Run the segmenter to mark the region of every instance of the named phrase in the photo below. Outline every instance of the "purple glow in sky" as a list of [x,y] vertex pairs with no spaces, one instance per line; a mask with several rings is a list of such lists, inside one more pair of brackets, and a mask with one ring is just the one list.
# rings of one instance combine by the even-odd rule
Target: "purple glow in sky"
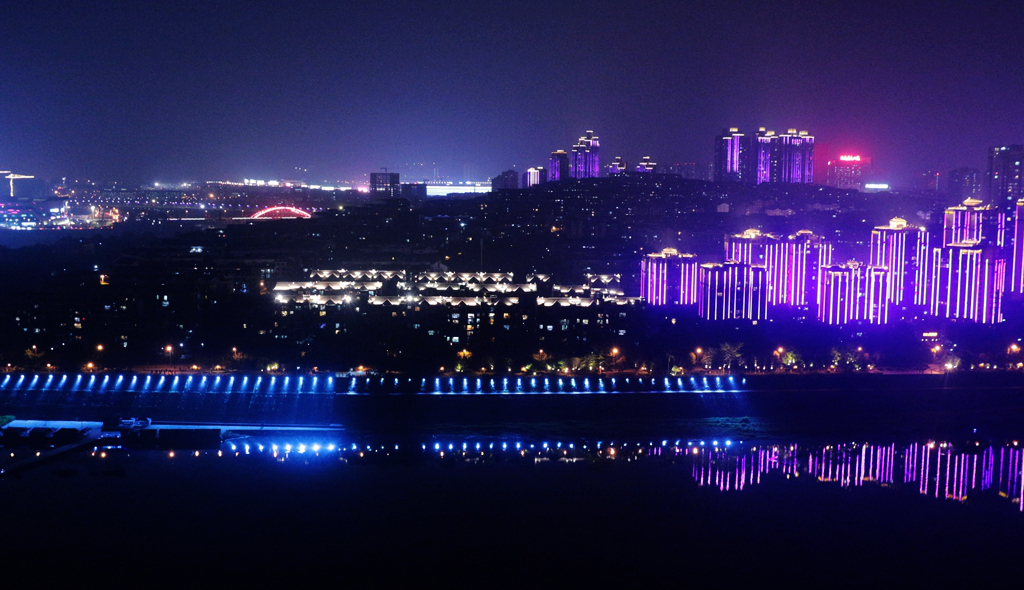
[[687,161],[710,162],[713,138],[726,126],[808,129],[821,149],[866,154],[891,182],[911,182],[927,169],[945,172],[957,166],[983,167],[986,147],[1024,141],[1019,97],[1024,96],[1024,54],[1019,49],[1019,23],[1024,21],[1024,4],[1004,2],[953,2],[911,7],[892,2],[641,2],[626,9],[618,2],[425,3],[386,1],[369,3],[251,2],[104,3],[39,1],[9,5],[0,26],[0,167],[37,175],[77,175],[133,181],[227,178],[360,179],[384,166],[410,179],[488,177],[502,170],[544,165],[553,149],[569,149],[584,130],[593,129],[609,153],[634,161],[647,154],[664,166]]

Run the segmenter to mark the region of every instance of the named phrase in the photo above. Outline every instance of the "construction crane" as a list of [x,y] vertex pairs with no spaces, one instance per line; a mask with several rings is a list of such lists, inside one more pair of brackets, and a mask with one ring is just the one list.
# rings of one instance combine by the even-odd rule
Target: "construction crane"
[[7,176],[3,177],[10,180],[10,197],[14,198],[14,179],[31,179],[35,177],[31,175],[23,175],[12,173],[9,171],[0,171],[0,174],[7,173]]

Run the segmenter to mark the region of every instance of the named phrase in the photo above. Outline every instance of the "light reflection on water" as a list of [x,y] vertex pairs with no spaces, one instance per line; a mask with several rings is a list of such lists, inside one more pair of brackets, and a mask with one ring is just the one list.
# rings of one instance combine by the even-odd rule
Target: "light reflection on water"
[[171,459],[205,456],[246,457],[310,463],[334,461],[349,462],[371,461],[383,463],[405,461],[456,463],[489,463],[516,461],[521,463],[630,462],[661,462],[682,465],[699,486],[717,488],[723,492],[736,492],[761,483],[763,477],[784,478],[809,478],[816,483],[851,488],[871,485],[912,491],[929,497],[966,502],[987,494],[1007,498],[1024,512],[1024,451],[1016,440],[1006,444],[982,444],[978,441],[960,445],[937,441],[917,442],[908,445],[852,443],[807,447],[795,444],[747,444],[726,440],[596,441],[551,441],[504,438],[468,440],[438,438],[415,445],[351,442],[311,437],[302,440],[260,436],[227,439],[218,450],[165,452],[164,456]]

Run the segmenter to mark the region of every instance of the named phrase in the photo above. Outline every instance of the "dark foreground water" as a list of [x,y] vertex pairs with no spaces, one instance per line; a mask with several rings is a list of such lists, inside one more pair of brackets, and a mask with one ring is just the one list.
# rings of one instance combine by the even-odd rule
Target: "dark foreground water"
[[[54,564],[47,580],[67,578],[91,584],[128,578],[178,585],[245,582],[330,585],[619,586],[895,586],[919,587],[925,583],[1015,586],[1024,570],[1024,516],[1021,512],[1024,460],[1019,441],[836,441],[831,444],[710,439],[564,439],[509,435],[490,437],[438,434],[417,442],[334,430],[251,434],[229,433],[223,442],[201,448],[139,448],[139,438],[104,438],[81,450],[0,481],[5,526],[0,545],[6,564]],[[21,447],[3,451],[29,455],[35,450]]]
[[[224,432],[165,429],[96,440],[81,449],[0,478],[0,560],[10,569],[80,584],[261,584],[352,586],[682,587],[756,585],[765,587],[906,586],[1017,587],[1024,573],[1024,390],[1013,374],[988,382],[928,383],[918,378],[842,382],[813,380],[743,391],[629,393],[610,395],[225,395],[219,392],[141,393],[9,388],[0,399],[0,413],[42,419],[148,416],[159,422],[237,422]],[[64,435],[12,436],[9,428],[0,439],[0,468],[30,457]],[[259,426],[273,422],[291,429],[260,433]]]

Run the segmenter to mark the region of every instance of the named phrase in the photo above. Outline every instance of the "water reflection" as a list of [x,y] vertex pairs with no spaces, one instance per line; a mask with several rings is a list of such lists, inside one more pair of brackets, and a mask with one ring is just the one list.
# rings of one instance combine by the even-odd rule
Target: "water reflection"
[[[659,462],[682,466],[697,485],[734,493],[762,483],[764,476],[785,479],[806,477],[818,485],[837,485],[846,489],[870,485],[911,491],[931,497],[966,502],[986,495],[1008,498],[1024,512],[1024,452],[1017,440],[1004,444],[986,444],[976,441],[960,445],[937,441],[915,442],[909,445],[852,443],[806,447],[796,444],[754,444],[728,440],[543,440],[509,437],[470,440],[439,437],[417,444],[405,444],[340,440],[340,433],[320,432],[298,438],[264,435],[229,438],[219,448],[196,451],[166,450],[161,453],[168,459],[212,456],[310,462],[439,462],[443,464],[508,462],[543,463]],[[93,457],[105,458],[99,454],[116,446],[94,447]]]

